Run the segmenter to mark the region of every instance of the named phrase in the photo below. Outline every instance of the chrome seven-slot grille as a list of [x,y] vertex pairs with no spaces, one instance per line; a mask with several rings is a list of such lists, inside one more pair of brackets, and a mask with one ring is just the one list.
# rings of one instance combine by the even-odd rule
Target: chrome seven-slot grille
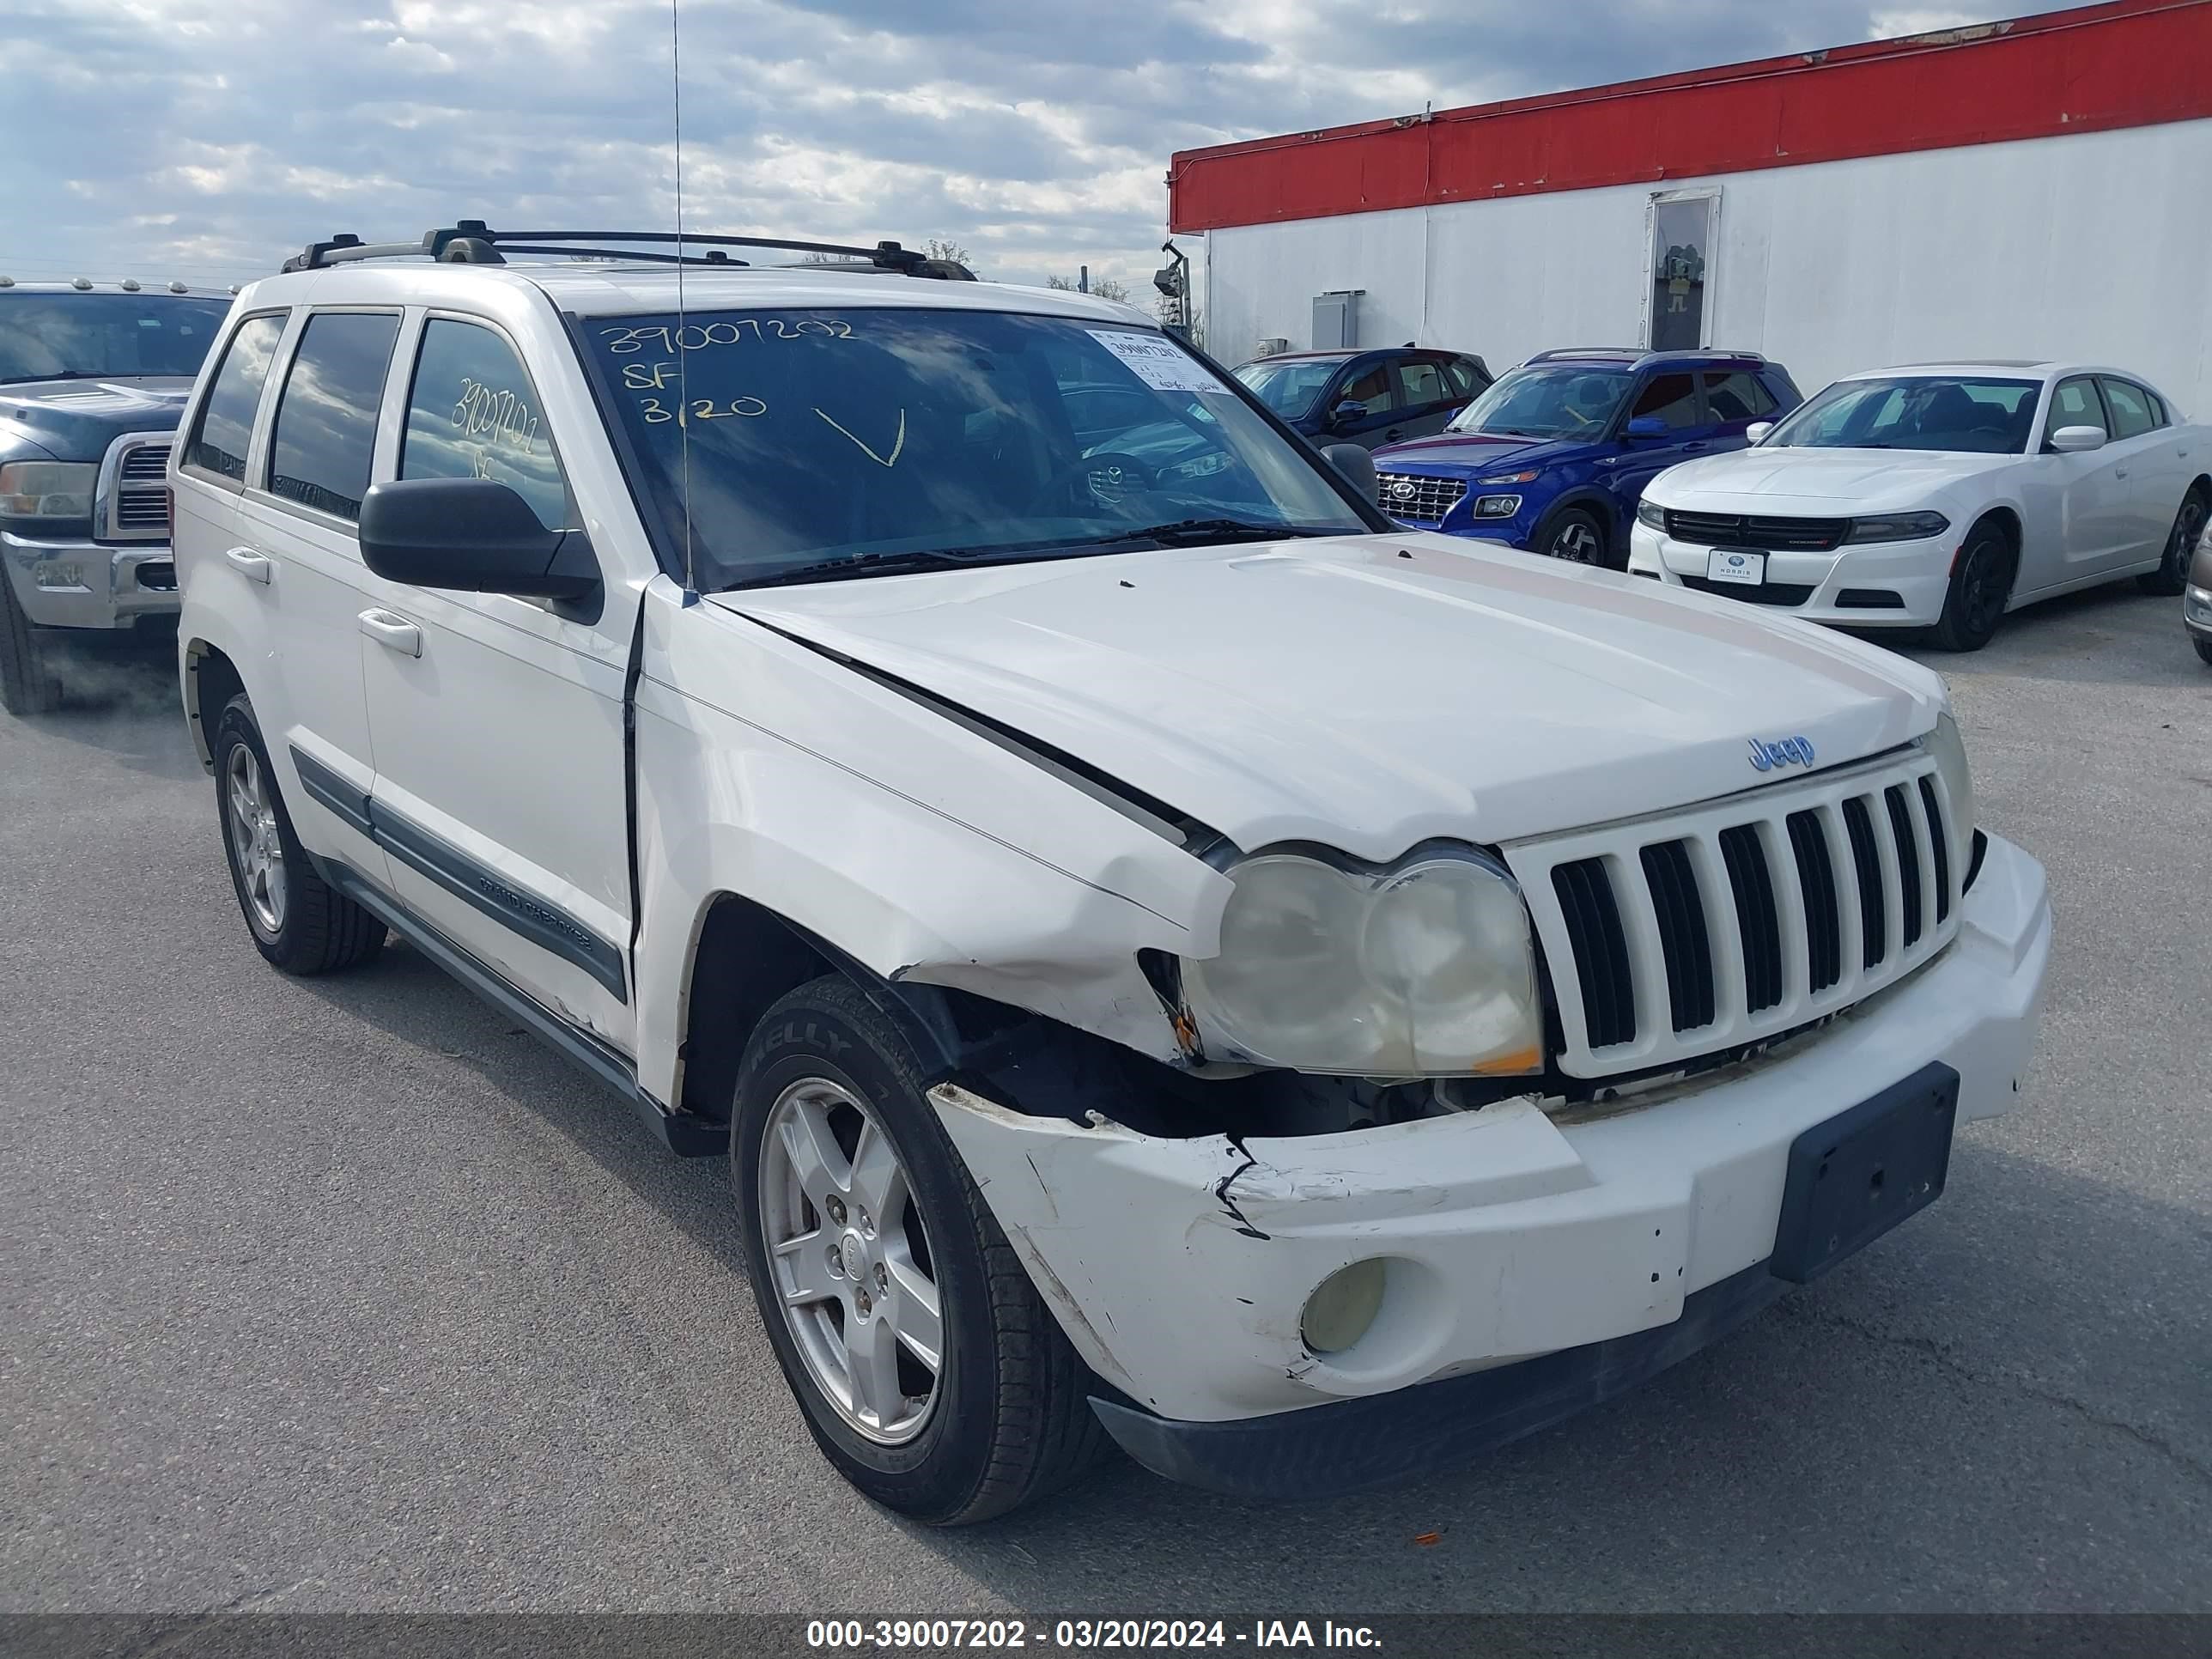
[[112,538],[142,539],[167,536],[168,529],[168,510],[164,491],[171,446],[169,441],[137,441],[122,439],[109,510],[108,536]]
[[1458,502],[1468,489],[1464,480],[1451,477],[1389,471],[1377,469],[1376,477],[1378,501],[1385,512],[1394,518],[1411,522],[1437,523]]
[[1569,1074],[1595,1077],[1664,1066],[1776,1036],[1849,1006],[1922,964],[1955,934],[1964,872],[1952,854],[1948,801],[1933,761],[1919,751],[1759,789],[1686,811],[1518,844],[1504,850],[1528,899],[1549,964],[1565,1040],[1560,1064]]

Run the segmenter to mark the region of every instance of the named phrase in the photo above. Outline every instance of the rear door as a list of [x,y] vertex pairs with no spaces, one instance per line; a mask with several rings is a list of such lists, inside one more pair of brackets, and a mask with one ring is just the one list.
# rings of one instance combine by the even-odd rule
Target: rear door
[[238,537],[224,557],[231,574],[268,608],[271,619],[266,661],[241,665],[279,780],[293,780],[287,803],[307,846],[380,881],[385,864],[370,836],[365,811],[373,768],[356,622],[367,576],[354,532],[369,479],[377,418],[402,314],[396,309],[330,309],[298,313],[286,342],[267,432],[237,506]]
[[[635,1038],[627,970],[631,916],[623,696],[638,596],[635,588],[611,580],[596,612],[519,598],[420,587],[372,575],[355,625],[376,760],[372,811],[388,857],[392,890],[412,912],[565,1021],[628,1053]],[[550,530],[580,523],[538,388],[511,337],[483,319],[430,313],[402,343],[403,369],[395,374],[386,471],[397,478],[489,477],[514,489]]]
[[2191,475],[2177,432],[2165,422],[2162,404],[2146,388],[2121,376],[2099,376],[2099,382],[2112,422],[2111,441],[2119,458],[2114,472],[2118,490],[2116,527],[2122,544],[2122,562],[2149,562],[2162,558]]

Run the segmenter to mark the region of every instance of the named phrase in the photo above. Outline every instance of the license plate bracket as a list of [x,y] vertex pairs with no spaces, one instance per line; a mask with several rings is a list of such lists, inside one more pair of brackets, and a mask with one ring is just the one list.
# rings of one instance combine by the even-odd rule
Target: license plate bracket
[[1715,549],[1708,553],[1707,580],[1717,583],[1755,586],[1763,584],[1769,555],[1765,552],[1747,550]]
[[1803,1132],[1792,1141],[1771,1272],[1793,1283],[1808,1282],[1935,1200],[1943,1192],[1955,1125],[1960,1077],[1948,1066],[1935,1062],[1848,1110]]

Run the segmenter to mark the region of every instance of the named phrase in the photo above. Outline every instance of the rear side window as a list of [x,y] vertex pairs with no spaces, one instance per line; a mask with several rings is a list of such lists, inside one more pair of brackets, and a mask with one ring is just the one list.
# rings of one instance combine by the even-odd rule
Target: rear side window
[[1656,375],[1644,388],[1630,411],[1630,418],[1657,416],[1672,429],[1691,428],[1699,422],[1692,377],[1686,373]]
[[544,426],[543,410],[533,385],[512,345],[491,330],[472,324],[434,317],[425,325],[413,378],[398,475],[401,479],[474,477],[495,480],[517,490],[549,531],[567,528],[568,502],[564,478]]
[[269,370],[284,328],[284,315],[278,313],[251,318],[241,325],[228,344],[185,453],[185,465],[204,469],[235,482],[243,482],[253,423]]
[[1445,401],[1449,397],[1440,366],[1433,360],[1418,360],[1401,361],[1399,369],[1402,403],[1408,407],[1417,407]]
[[1455,396],[1470,398],[1484,384],[1473,362],[1464,358],[1455,358],[1447,361],[1446,372]]
[[2162,423],[2154,410],[2149,394],[2132,383],[2112,378],[2101,378],[2100,384],[2112,417],[2113,429],[2110,435],[2115,441],[2144,434]]
[[286,379],[272,430],[270,490],[286,500],[349,520],[357,520],[368,483],[380,404],[398,326],[398,315],[327,313],[310,317]]
[[1724,422],[1756,420],[1771,412],[1778,404],[1754,375],[1744,371],[1708,372],[1703,377],[1707,401],[1713,420]]

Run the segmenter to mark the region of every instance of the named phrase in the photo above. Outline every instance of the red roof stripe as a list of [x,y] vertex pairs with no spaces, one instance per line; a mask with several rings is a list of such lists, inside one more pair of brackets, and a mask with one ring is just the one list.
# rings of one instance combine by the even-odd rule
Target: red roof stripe
[[2212,118],[2212,0],[2110,0],[2106,3],[1969,28],[1768,59],[1554,94],[1176,153],[1170,174],[1170,225],[1175,233],[1638,182],[1656,183],[1778,167]]

